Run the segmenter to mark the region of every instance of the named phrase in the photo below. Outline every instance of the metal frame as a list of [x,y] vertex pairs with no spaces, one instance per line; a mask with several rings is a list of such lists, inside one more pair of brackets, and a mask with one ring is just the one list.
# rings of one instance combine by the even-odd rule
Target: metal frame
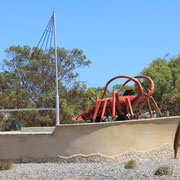
[[53,108],[24,108],[22,109],[0,109],[0,112],[9,112],[22,111],[30,111],[34,110],[38,111],[45,110],[51,110],[55,111],[57,109]]

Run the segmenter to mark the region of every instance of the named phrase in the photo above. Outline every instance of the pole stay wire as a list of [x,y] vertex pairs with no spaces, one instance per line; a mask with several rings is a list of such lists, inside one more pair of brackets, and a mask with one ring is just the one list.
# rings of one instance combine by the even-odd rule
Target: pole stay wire
[[49,50],[52,46],[52,37],[54,33],[54,23],[53,14],[49,21],[47,26],[46,26],[45,30],[42,35],[39,42],[38,41],[37,47],[41,49],[44,49],[45,53],[46,52],[48,45],[49,42]]
[[[41,46],[40,50],[41,48],[42,50],[45,45],[44,52],[46,52],[48,45],[49,42],[49,50],[52,46],[52,42],[53,36],[54,33],[54,39],[55,47],[56,45],[56,41],[55,37],[56,39],[55,32],[55,12],[53,12],[53,14],[50,19],[45,29],[45,30],[42,35],[39,42],[38,43],[37,47]],[[59,100],[57,100],[57,97],[58,92],[56,92],[56,108],[26,108],[16,109],[18,108],[14,109],[0,109],[0,112],[7,112],[22,111],[26,111],[37,110],[35,111],[44,110],[51,110],[56,111],[56,115],[57,117],[57,112],[58,112],[58,119],[59,119],[59,111],[58,111],[57,110],[57,101],[59,102]],[[56,46],[55,49],[56,62],[57,64],[57,47]],[[56,117],[56,125],[57,124],[59,124],[59,122]],[[58,85],[56,82],[56,86]],[[7,103],[6,101],[5,105]],[[57,69],[56,72],[57,74]],[[59,109],[59,105],[58,108]],[[56,88],[57,90],[57,87]]]

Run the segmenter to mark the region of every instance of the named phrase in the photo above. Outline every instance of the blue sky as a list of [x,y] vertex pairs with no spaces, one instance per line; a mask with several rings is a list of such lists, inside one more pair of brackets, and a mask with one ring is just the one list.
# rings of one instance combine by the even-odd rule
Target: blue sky
[[82,49],[87,56],[92,62],[89,68],[80,69],[77,71],[81,74],[77,80],[86,82],[89,87],[104,86],[109,79],[118,75],[126,75],[133,76],[137,75],[146,67],[151,63],[153,59],[160,57],[164,57],[166,53],[170,53],[170,57],[180,54],[180,1],[176,0],[152,0],[150,1],[138,0],[88,0],[27,0],[7,0],[0,3],[0,61],[5,57],[4,50],[12,45],[22,45],[36,46],[51,16],[54,8],[56,13],[57,35],[57,43],[59,47],[64,47],[67,49],[77,48]]

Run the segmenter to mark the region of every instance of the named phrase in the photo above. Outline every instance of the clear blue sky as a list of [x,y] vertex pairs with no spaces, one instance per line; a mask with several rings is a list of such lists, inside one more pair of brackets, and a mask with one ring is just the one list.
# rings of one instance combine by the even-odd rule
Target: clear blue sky
[[52,14],[54,7],[56,13],[57,35],[57,43],[59,47],[64,47],[67,49],[77,48],[82,49],[87,56],[92,62],[91,67],[78,70],[80,74],[78,80],[87,82],[88,87],[104,86],[107,81],[111,78],[118,75],[125,75],[134,76],[139,74],[143,68],[148,66],[154,58],[163,57],[166,53],[170,53],[170,57],[180,54],[180,0],[153,0],[149,1],[141,0],[67,0],[9,0],[5,0],[0,2],[0,61],[5,57],[4,50],[12,45],[22,45],[36,46]]

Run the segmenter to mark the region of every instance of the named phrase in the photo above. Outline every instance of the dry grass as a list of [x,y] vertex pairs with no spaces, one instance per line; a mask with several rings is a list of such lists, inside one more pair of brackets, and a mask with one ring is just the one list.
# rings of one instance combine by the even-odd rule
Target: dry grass
[[136,169],[137,168],[137,164],[135,160],[130,160],[130,161],[126,163],[124,168],[127,169]]
[[1,161],[0,164],[0,170],[8,170],[13,168],[13,163],[10,161]]
[[166,175],[172,175],[173,173],[173,167],[168,165],[165,165],[160,167],[156,170],[155,175],[161,176]]

